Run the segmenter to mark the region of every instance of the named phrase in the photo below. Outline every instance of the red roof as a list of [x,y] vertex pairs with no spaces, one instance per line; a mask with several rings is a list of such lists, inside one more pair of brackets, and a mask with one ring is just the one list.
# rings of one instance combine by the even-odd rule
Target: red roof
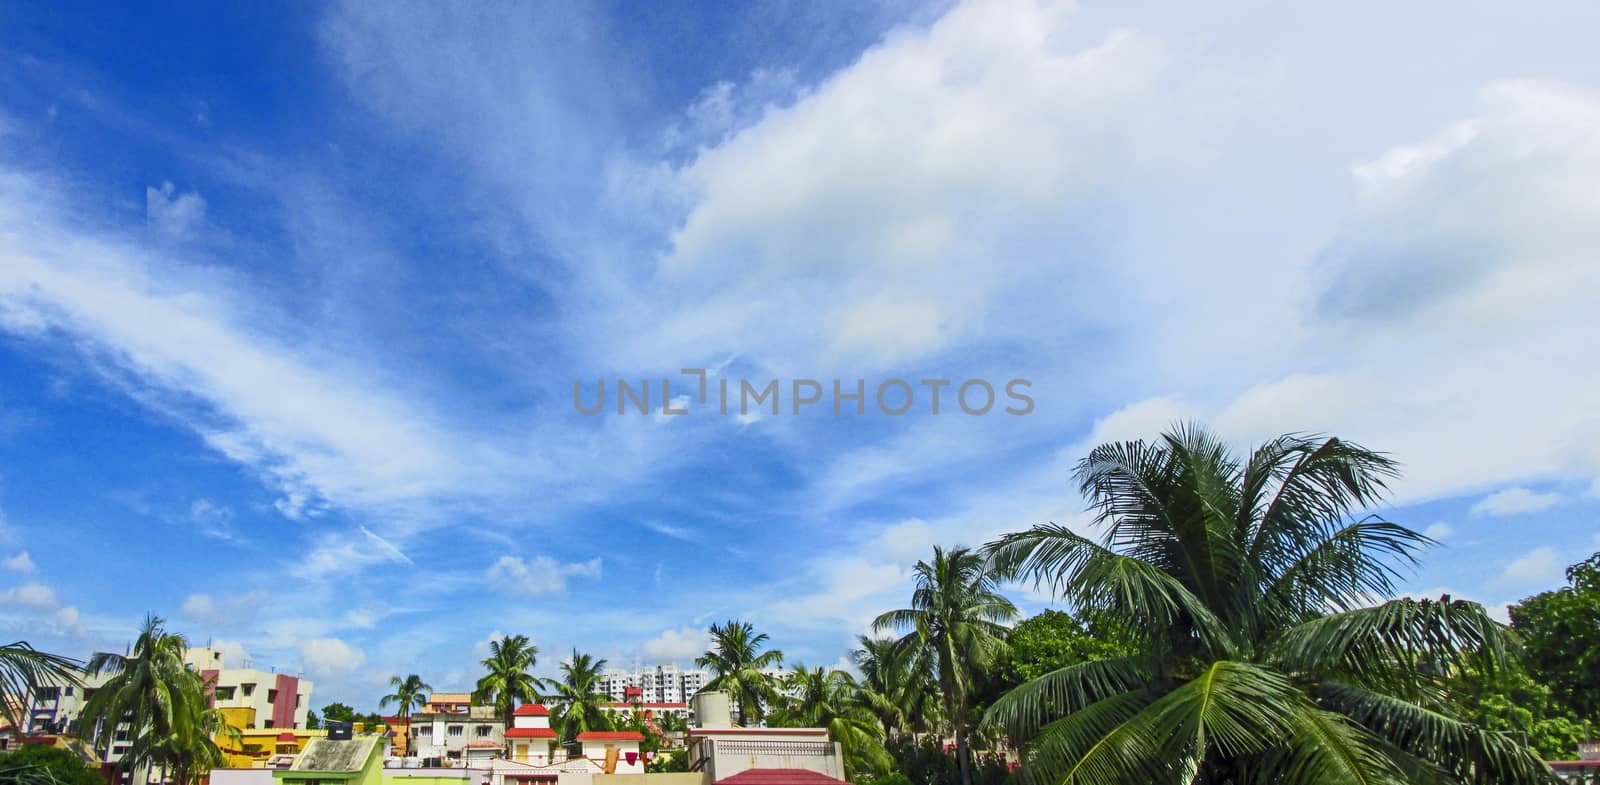
[[286,731],[276,735],[276,740],[280,742],[295,742],[297,739],[294,733]]
[[465,745],[465,748],[470,749],[498,749],[501,745],[495,742],[486,740],[484,741],[476,741]]
[[713,785],[845,785],[844,781],[836,779],[820,773],[803,769],[774,769],[757,768],[746,770],[717,781]]
[[631,731],[590,731],[577,734],[576,739],[580,741],[644,741],[644,734]]
[[616,702],[609,705],[614,708],[630,708],[634,707],[649,708],[676,709],[688,709],[688,703],[658,702]]
[[518,707],[513,713],[516,716],[547,716],[551,713],[544,705],[535,703],[528,703]]
[[504,736],[508,738],[556,738],[557,734],[555,730],[548,728],[511,728],[504,731]]

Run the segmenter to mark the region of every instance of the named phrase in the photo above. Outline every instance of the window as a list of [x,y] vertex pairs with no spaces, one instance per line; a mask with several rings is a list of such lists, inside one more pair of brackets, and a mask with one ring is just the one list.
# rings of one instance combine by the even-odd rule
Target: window
[[448,728],[448,735],[452,737],[459,737],[463,735],[464,731],[464,726],[460,725],[450,725]]
[[492,726],[484,725],[480,725],[475,728],[476,737],[481,738],[486,738],[490,736],[492,731]]
[[215,688],[214,693],[215,697],[219,700],[231,700],[234,698],[235,688],[231,686],[226,687],[219,687]]
[[269,689],[267,695],[267,701],[274,704],[277,702],[278,690],[276,689]]
[[295,707],[298,708],[302,705],[303,695],[297,693],[295,700]]
[[57,700],[60,688],[56,687],[40,687],[37,692],[38,699],[42,701],[47,700]]
[[241,691],[243,696],[248,697],[252,696],[256,685],[253,683],[246,683],[241,685]]
[[114,738],[117,741],[128,741],[130,737],[130,733],[128,729],[119,728],[115,731]]
[[72,696],[74,693],[74,688],[71,686],[65,686],[65,696]]
[[264,722],[263,727],[269,729],[274,727],[274,721],[269,719]]

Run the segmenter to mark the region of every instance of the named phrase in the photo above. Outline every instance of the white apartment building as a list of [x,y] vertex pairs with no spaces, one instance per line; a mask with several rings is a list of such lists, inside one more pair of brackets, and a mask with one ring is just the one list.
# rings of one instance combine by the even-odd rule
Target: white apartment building
[[[686,703],[693,695],[701,690],[710,679],[706,672],[698,670],[684,670],[674,662],[641,668],[631,671],[616,668],[607,670],[603,677],[603,689],[617,702],[667,703],[671,704]],[[630,693],[629,688],[636,688],[638,692]]]
[[252,709],[253,719],[247,723],[250,728],[274,728],[297,729],[305,728],[314,683],[298,676],[254,669],[246,662],[240,667],[228,668],[222,651],[210,648],[190,648],[185,654],[185,664],[201,673],[203,678],[214,682],[213,701],[217,708]]

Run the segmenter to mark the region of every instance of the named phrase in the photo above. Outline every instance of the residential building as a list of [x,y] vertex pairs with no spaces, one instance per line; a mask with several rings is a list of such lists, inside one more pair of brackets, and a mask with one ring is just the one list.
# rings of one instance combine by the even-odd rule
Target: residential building
[[[684,703],[697,692],[704,688],[710,677],[706,672],[698,670],[684,670],[675,663],[666,663],[632,670],[608,669],[603,676],[603,689],[617,702]],[[630,689],[636,689],[638,693],[630,693]]]
[[[748,771],[767,771],[776,777],[802,770],[828,778],[836,783],[844,778],[842,751],[838,742],[831,740],[827,728],[764,728],[735,726],[732,721],[729,695],[720,691],[703,691],[693,698],[694,724],[688,731],[688,758],[691,770],[708,772],[709,782],[720,783]],[[731,785],[764,785],[760,776],[753,775],[745,781],[735,780]],[[808,781],[816,779],[807,773]]]
[[504,733],[509,749],[508,758],[513,761],[538,766],[545,766],[552,763],[552,747],[559,735],[550,725],[550,711],[542,704],[525,704],[514,711],[513,726]]
[[275,785],[382,785],[382,738],[372,736],[363,736],[350,739],[319,738],[311,740],[288,769],[274,770],[272,775]]
[[667,715],[677,716],[687,720],[691,718],[691,711],[690,704],[681,702],[647,702],[641,701],[629,702],[625,701],[608,704],[601,707],[604,711],[625,716],[637,715],[648,719],[652,719]]
[[482,742],[491,742],[498,748],[503,748],[505,741],[505,725],[492,706],[472,706],[469,693],[438,693],[430,697],[423,710],[412,714],[409,725],[407,749],[413,756],[426,760],[436,758],[460,761],[465,759],[468,745],[479,744],[476,750],[488,749]]
[[250,714],[240,716],[246,729],[305,729],[313,683],[302,677],[251,668],[249,662],[241,663],[242,667],[228,667],[222,651],[206,647],[188,649],[184,662],[212,684],[213,706],[224,709],[250,709]]

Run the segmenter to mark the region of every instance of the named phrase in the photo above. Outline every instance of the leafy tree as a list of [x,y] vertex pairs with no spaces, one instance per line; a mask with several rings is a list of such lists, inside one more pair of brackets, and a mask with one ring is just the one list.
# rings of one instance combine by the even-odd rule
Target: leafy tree
[[769,718],[770,723],[779,727],[828,728],[830,739],[840,744],[844,756],[847,777],[887,771],[892,762],[882,745],[883,733],[874,714],[864,706],[853,700],[856,690],[854,680],[844,671],[798,666],[786,676],[784,684],[787,692],[794,696],[787,705],[773,712]]
[[40,744],[25,744],[0,758],[0,785],[105,785],[105,781],[96,769],[69,750]]
[[1582,720],[1555,697],[1549,685],[1531,677],[1524,667],[1516,663],[1495,673],[1486,673],[1470,666],[1454,676],[1448,684],[1449,708],[1452,715],[1488,730],[1513,735],[1535,749],[1547,760],[1574,758],[1579,742],[1600,734],[1600,725]]
[[1600,718],[1600,552],[1566,570],[1568,586],[1539,594],[1509,607],[1512,626],[1523,639],[1531,675],[1548,683],[1559,701],[1581,717]]
[[227,729],[220,712],[212,709],[199,673],[184,666],[185,638],[166,631],[164,619],[151,615],[146,619],[127,656],[101,652],[90,659],[87,670],[93,675],[110,674],[108,679],[85,704],[80,717],[84,727],[97,729],[94,742],[103,755],[121,726],[127,727],[130,746],[116,765],[120,772],[159,765],[180,785],[185,785],[223,760],[212,736]]
[[[69,658],[40,651],[23,640],[0,646],[0,696],[30,696],[40,687],[77,685],[81,683],[77,671],[78,662]],[[21,702],[0,699],[0,716],[15,728],[24,729],[28,727]]]
[[1131,633],[1117,625],[1103,621],[1085,621],[1077,616],[1057,610],[1047,610],[1020,622],[1010,632],[1008,638],[1009,647],[996,669],[1002,681],[1012,686],[1029,681],[1066,666],[1086,661],[1124,656],[1133,653],[1136,643]]
[[1442,674],[1470,665],[1492,673],[1508,665],[1506,632],[1476,603],[1402,599],[1373,603],[1394,593],[1394,576],[1430,541],[1408,528],[1360,513],[1378,504],[1397,464],[1385,456],[1338,439],[1287,435],[1263,444],[1241,463],[1218,438],[1196,427],[1180,427],[1156,440],[1101,445],[1078,466],[1076,476],[1104,532],[1100,542],[1050,523],[1003,537],[987,550],[1003,573],[1048,584],[1076,606],[1123,620],[1141,639],[1134,655],[1093,660],[1061,668],[1014,689],[990,708],[985,722],[1006,727],[1014,738],[1029,738],[1023,785],[1038,783],[1339,783],[1490,782],[1502,785],[1550,781],[1551,773],[1531,750],[1516,741],[1449,715]]
[[770,638],[764,633],[757,634],[750,623],[731,620],[724,624],[711,626],[712,647],[695,661],[697,667],[709,669],[713,676],[703,689],[726,691],[737,710],[740,723],[747,726],[761,721],[764,705],[774,705],[781,700],[773,679],[762,671],[782,665],[783,653],[776,649],[761,650]]
[[[906,735],[890,741],[888,749],[895,762],[895,771],[873,781],[872,785],[959,785],[963,775],[955,757],[948,753],[940,739],[933,735],[912,736]],[[994,754],[977,755],[970,768],[970,775],[975,785],[1002,785],[1010,779],[1010,770],[1002,756]]]
[[954,732],[962,785],[971,785],[969,699],[976,676],[993,665],[1005,650],[1006,623],[1018,616],[1015,606],[998,591],[995,577],[982,556],[963,547],[947,551],[935,546],[933,562],[919,561],[914,570],[917,578],[910,608],[886,612],[875,619],[875,629],[906,631],[898,644],[936,673],[945,715]]
[[313,730],[321,728],[321,721],[317,713],[313,710],[308,710],[307,713],[306,728]]
[[360,719],[353,708],[343,703],[336,702],[323,706],[322,715],[324,721],[353,722]]
[[488,672],[477,683],[473,696],[474,700],[493,703],[507,727],[511,727],[514,710],[518,704],[538,700],[538,690],[544,681],[530,674],[537,661],[538,648],[524,635],[512,635],[490,643],[490,656],[480,662]]
[[413,710],[423,708],[427,702],[427,694],[433,692],[433,687],[424,682],[417,674],[411,674],[403,678],[396,676],[390,677],[390,685],[395,691],[381,698],[379,704],[380,710],[392,704],[397,706],[397,716],[403,720],[410,717]]
[[919,666],[917,652],[899,645],[896,639],[858,636],[858,648],[852,652],[852,658],[864,677],[857,686],[854,701],[867,709],[877,718],[885,738],[934,727],[940,720],[937,689],[928,670]]
[[561,665],[561,678],[551,684],[554,690],[552,697],[560,706],[554,719],[564,744],[572,744],[578,734],[589,731],[606,730],[611,727],[610,713],[603,708],[611,703],[611,698],[603,689],[602,672],[608,660],[596,659],[573,648],[571,657]]

